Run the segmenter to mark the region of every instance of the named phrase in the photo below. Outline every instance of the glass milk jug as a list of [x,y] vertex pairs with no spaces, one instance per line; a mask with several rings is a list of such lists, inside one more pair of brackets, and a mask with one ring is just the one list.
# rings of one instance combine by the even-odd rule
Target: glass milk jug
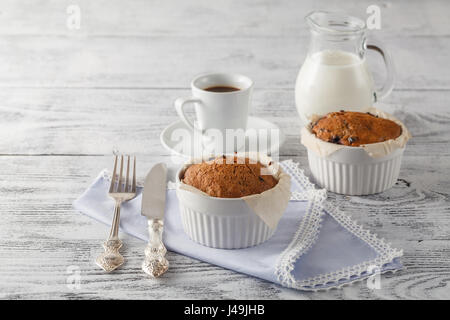
[[[311,30],[311,37],[308,54],[298,74],[295,90],[295,97],[297,109],[303,123],[306,124],[311,115],[322,115],[329,112],[342,110],[359,111],[372,106],[375,101],[385,98],[392,90],[394,79],[394,71],[390,56],[380,43],[366,39],[366,27],[364,21],[357,18],[339,14],[320,11],[315,11],[307,16],[306,20]],[[385,85],[378,90],[374,88],[372,76],[366,64],[365,55],[367,49],[376,50],[383,58],[387,70]]]

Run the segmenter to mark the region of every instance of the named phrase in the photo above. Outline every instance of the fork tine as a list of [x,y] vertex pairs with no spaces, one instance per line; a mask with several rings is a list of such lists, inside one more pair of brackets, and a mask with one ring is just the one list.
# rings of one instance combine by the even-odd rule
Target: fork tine
[[130,191],[129,184],[129,177],[130,161],[130,155],[128,155],[127,158],[127,166],[126,175],[125,186],[125,190],[123,191],[128,192]]
[[116,154],[114,164],[114,168],[112,174],[111,182],[110,186],[109,193],[112,193],[114,189],[116,177],[116,173],[117,161],[118,157]]
[[136,191],[136,156],[134,156],[133,174],[132,188],[132,192],[135,193]]
[[118,184],[118,188],[117,192],[123,192],[123,184],[122,186],[123,180],[123,155],[121,155],[120,173],[120,175]]

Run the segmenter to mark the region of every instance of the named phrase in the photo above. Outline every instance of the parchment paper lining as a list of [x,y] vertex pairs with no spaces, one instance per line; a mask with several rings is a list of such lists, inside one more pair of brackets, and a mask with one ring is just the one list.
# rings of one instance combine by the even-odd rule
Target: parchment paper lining
[[[254,152],[249,152],[247,153],[241,153],[231,154],[228,156],[247,157],[255,161],[259,161],[267,167],[269,171],[278,181],[276,186],[259,194],[252,195],[239,198],[246,202],[253,212],[261,218],[272,230],[275,229],[285,210],[291,196],[290,186],[291,184],[291,178],[289,174],[285,173],[279,164],[271,159],[271,158],[265,155]],[[218,201],[218,205],[224,205],[224,201],[232,201],[238,199],[220,198],[210,197],[210,196],[198,189],[179,181],[178,189],[199,194],[203,196],[209,197]],[[200,163],[202,159],[192,159],[186,164],[186,168],[189,164]],[[208,157],[202,160],[205,160],[211,159]]]
[[388,119],[393,121],[402,127],[402,134],[395,139],[391,139],[383,142],[364,145],[358,147],[354,147],[336,144],[324,141],[316,137],[316,135],[311,131],[312,125],[315,122],[322,116],[318,115],[312,115],[310,118],[310,123],[301,129],[301,143],[309,149],[314,151],[321,156],[324,157],[328,156],[338,150],[345,148],[362,148],[371,158],[380,158],[386,156],[396,150],[402,148],[404,148],[407,142],[411,137],[410,133],[404,124],[391,115],[373,107],[360,111],[363,112],[369,112],[382,118]]

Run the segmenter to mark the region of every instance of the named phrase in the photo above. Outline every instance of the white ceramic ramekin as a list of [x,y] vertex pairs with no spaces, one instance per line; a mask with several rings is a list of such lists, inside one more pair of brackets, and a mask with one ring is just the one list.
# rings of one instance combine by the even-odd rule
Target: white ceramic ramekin
[[404,148],[398,149],[394,151],[386,156],[379,158],[371,158],[364,149],[356,147],[345,147],[327,156],[322,157],[312,150],[308,149],[308,159],[310,169],[317,183],[322,187],[330,191],[341,194],[350,195],[367,195],[382,192],[393,186],[398,179]]
[[378,143],[355,147],[342,145],[338,145],[324,141],[316,137],[311,131],[311,123],[306,126],[302,129],[302,144],[307,146],[309,166],[315,181],[322,187],[330,191],[341,194],[350,195],[368,195],[382,192],[392,187],[396,182],[399,175],[402,158],[406,143],[411,136],[405,125],[392,116],[377,109],[371,107],[370,112],[378,116],[392,120],[402,127],[402,134],[396,139]]
[[[177,194],[182,222],[184,230],[191,239],[203,245],[216,248],[229,249],[233,249],[244,248],[257,245],[267,240],[273,235],[274,231],[259,216],[254,213],[243,199],[239,198],[221,198],[213,197],[200,193],[187,191],[177,187]],[[190,164],[186,164],[178,171],[176,179],[179,186],[186,170]]]

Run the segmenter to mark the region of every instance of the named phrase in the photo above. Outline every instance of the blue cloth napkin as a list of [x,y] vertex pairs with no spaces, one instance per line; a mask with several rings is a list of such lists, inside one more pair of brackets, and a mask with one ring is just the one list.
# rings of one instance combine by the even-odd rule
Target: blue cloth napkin
[[[184,233],[178,207],[178,202],[175,190],[168,190],[165,215],[163,239],[167,249],[188,256],[219,266],[286,286],[302,290],[316,290],[333,288],[368,278],[373,278],[387,271],[395,271],[402,268],[399,258],[402,253],[357,224],[344,214],[328,206],[325,190],[315,189],[296,163],[289,160],[281,163],[283,169],[292,176],[292,187],[293,197],[280,221],[272,238],[258,246],[242,249],[218,249],[206,247],[194,242]],[[107,176],[102,172],[93,183],[74,203],[75,209],[103,223],[110,225],[112,220],[114,202],[107,194],[110,182]],[[138,188],[138,195],[132,200],[122,204],[121,211],[120,230],[143,240],[148,240],[148,235],[146,218],[140,215],[141,199],[141,188]]]

